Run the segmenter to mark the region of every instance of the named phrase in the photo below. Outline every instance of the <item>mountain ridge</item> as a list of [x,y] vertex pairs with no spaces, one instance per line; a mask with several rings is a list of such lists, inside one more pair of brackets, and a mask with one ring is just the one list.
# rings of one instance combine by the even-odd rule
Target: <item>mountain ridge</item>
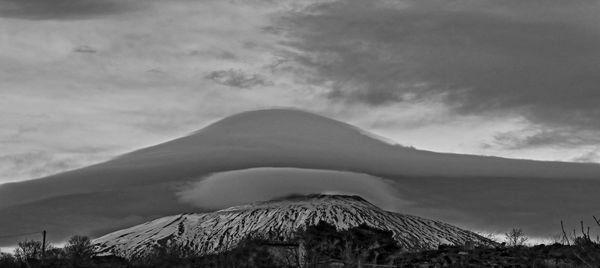
[[280,242],[290,242],[298,238],[298,233],[310,226],[314,226],[322,222],[332,225],[339,231],[364,225],[378,229],[392,231],[393,237],[399,245],[407,250],[424,249],[435,249],[441,244],[451,244],[458,245],[470,242],[479,245],[490,245],[494,243],[476,234],[442,222],[382,210],[358,196],[344,195],[328,195],[318,194],[260,202],[223,209],[215,212],[183,214],[165,217],[111,233],[94,240],[96,251],[100,254],[113,254],[128,258],[141,257],[151,253],[154,247],[172,244],[191,250],[200,256],[219,253],[230,250],[246,239],[259,239]]

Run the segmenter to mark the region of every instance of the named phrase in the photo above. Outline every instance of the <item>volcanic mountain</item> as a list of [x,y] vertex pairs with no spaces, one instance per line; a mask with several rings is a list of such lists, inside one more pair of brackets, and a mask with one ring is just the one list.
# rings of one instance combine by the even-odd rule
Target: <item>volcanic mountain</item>
[[405,249],[435,249],[441,244],[463,245],[469,242],[488,245],[493,242],[476,234],[442,222],[382,210],[358,196],[328,195],[308,195],[233,207],[209,213],[201,213],[183,214],[161,218],[129,228],[108,234],[93,241],[98,254],[113,254],[128,258],[144,256],[149,253],[156,247],[172,244],[190,249],[198,255],[205,255],[218,253],[233,249],[240,242],[247,239],[256,239],[279,242],[291,242],[297,240],[297,234],[309,226],[314,226],[322,222],[330,224],[338,230],[345,230],[363,225],[378,229],[392,231],[395,241]]
[[[199,200],[188,200],[199,195],[190,190],[218,195],[225,196],[244,196],[249,193],[260,194],[260,199],[242,201],[250,202],[288,194],[291,188],[286,185],[278,185],[278,178],[299,188],[319,186],[314,174],[328,187],[312,191],[366,195],[361,191],[369,185],[377,184],[402,201],[392,210],[436,219],[470,228],[504,232],[514,227],[521,227],[531,235],[553,235],[562,220],[574,224],[598,212],[592,207],[600,202],[600,165],[590,164],[534,161],[423,151],[387,142],[348,124],[308,112],[283,109],[271,109],[246,112],[225,118],[187,136],[119,156],[106,162],[38,179],[0,185],[0,234],[11,234],[47,230],[50,241],[58,242],[73,234],[98,235],[144,222],[154,218],[188,212],[199,212],[228,207],[233,204],[208,205]],[[18,240],[0,239],[0,246],[14,244]],[[234,188],[242,180],[249,189]],[[354,181],[361,186],[343,188]]]

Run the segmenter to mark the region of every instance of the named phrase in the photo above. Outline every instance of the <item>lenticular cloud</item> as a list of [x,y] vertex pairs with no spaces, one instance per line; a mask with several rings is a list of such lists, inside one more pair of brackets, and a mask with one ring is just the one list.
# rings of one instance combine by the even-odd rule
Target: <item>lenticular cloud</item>
[[360,173],[326,170],[291,168],[253,168],[217,173],[212,175],[198,182],[189,185],[177,193],[180,201],[203,208],[219,209],[242,204],[271,199],[288,195],[299,194],[325,193],[330,194],[346,194],[359,195],[385,209],[392,210],[398,210],[407,201],[402,201],[392,186],[392,182],[373,176]]

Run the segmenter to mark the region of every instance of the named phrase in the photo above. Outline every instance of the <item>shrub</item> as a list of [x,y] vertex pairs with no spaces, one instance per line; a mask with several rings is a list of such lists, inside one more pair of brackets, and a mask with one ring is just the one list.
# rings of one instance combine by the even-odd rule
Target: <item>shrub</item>
[[15,268],[20,267],[20,265],[18,261],[13,255],[6,253],[1,253],[0,251],[0,267],[5,268]]
[[70,238],[64,248],[64,252],[66,256],[70,261],[73,266],[79,266],[88,263],[93,255],[93,248],[90,239],[86,236],[75,235]]
[[518,228],[513,228],[509,233],[505,233],[505,237],[507,245],[507,246],[512,247],[523,246],[528,239],[525,235],[522,229]]
[[18,247],[15,250],[15,255],[18,260],[25,262],[36,259],[37,260],[41,259],[42,249],[42,243],[39,241],[31,240],[27,240],[18,243]]

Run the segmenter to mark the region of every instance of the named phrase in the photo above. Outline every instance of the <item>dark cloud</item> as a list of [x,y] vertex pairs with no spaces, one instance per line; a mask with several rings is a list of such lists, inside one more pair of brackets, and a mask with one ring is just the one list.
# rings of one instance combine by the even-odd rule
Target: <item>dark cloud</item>
[[350,0],[310,6],[305,11],[290,13],[276,19],[277,29],[290,39],[284,44],[291,48],[286,54],[308,82],[328,86],[330,90],[328,96],[331,100],[379,105],[388,105],[400,102],[440,98],[458,114],[519,114],[534,123],[550,127],[569,127],[574,130],[589,129],[600,131],[600,75],[600,21],[596,15],[600,10],[599,1],[583,1],[576,3],[561,1],[440,1],[433,0],[415,1],[358,1]]
[[166,74],[166,72],[159,68],[153,68],[146,71],[146,72],[154,74]]
[[55,19],[59,20],[78,19],[85,19],[93,17],[118,13],[128,11],[133,8],[132,1],[98,0],[0,0],[0,17],[40,20],[44,20]]
[[97,50],[92,47],[86,45],[82,45],[82,46],[77,47],[72,51],[79,53],[88,53],[92,54],[97,52]]
[[262,76],[257,74],[248,74],[241,70],[235,69],[230,69],[228,70],[224,70],[214,71],[208,74],[206,78],[220,84],[232,87],[242,88],[246,89],[255,87],[256,86],[264,86],[272,83],[268,81]]
[[[179,203],[172,191],[173,186],[168,184],[148,184],[142,187],[131,188],[125,187],[112,191],[89,192],[78,194],[68,195],[40,200],[25,204],[9,207],[0,207],[0,223],[3,233],[22,233],[43,230],[48,230],[48,239],[53,243],[62,243],[74,234],[97,236],[144,222],[155,218],[159,215],[169,215],[181,213],[188,211],[200,211],[202,210]],[[13,246],[20,238],[6,238],[0,240],[0,246]]]
[[484,178],[468,177],[447,177],[443,178],[422,176],[412,178],[406,177],[396,180],[396,187],[404,200],[408,200],[414,203],[405,208],[404,213],[439,219],[473,230],[503,233],[515,227],[523,228],[528,235],[539,237],[546,237],[560,231],[560,220],[564,221],[567,229],[576,228],[581,220],[589,221],[597,211],[593,205],[600,200],[596,193],[600,184],[599,180],[580,180],[571,178],[567,180],[544,179],[543,181],[534,178],[526,177],[512,179],[500,177],[488,177]]
[[217,51],[209,50],[193,50],[189,52],[190,55],[195,56],[208,56],[214,58],[226,60],[235,60],[239,58],[233,53],[229,51],[221,50],[215,50]]

